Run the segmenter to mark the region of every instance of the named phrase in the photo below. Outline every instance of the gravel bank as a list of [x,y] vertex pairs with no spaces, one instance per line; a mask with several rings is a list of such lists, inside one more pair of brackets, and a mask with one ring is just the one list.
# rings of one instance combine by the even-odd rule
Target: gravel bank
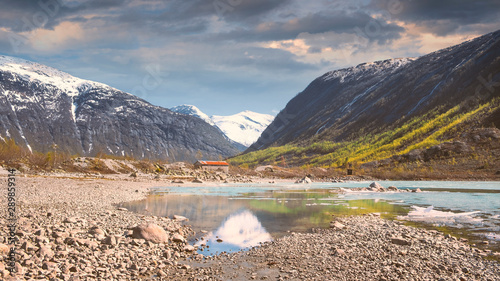
[[336,218],[331,229],[318,229],[311,233],[295,233],[246,252],[224,255],[202,262],[193,262],[191,270],[182,272],[184,280],[500,280],[500,266],[499,262],[484,259],[493,254],[476,249],[450,236],[446,236],[438,232],[405,226],[398,222],[385,220],[373,215],[368,216]]
[[[249,251],[206,258],[196,253],[195,249],[187,245],[186,240],[194,232],[188,227],[182,226],[180,222],[183,218],[174,219],[141,215],[117,208],[115,204],[144,198],[150,187],[170,184],[145,177],[133,180],[128,177],[115,177],[107,179],[88,179],[20,176],[16,179],[18,184],[19,216],[17,236],[19,240],[16,257],[18,273],[13,280],[145,280],[500,280],[500,264],[496,261],[487,260],[499,254],[472,248],[466,243],[434,231],[405,226],[398,222],[384,220],[374,215],[359,217],[334,218],[331,229],[318,229],[311,233],[294,233]],[[7,242],[7,220],[0,219],[0,277],[4,280],[11,278],[6,270],[7,253],[1,251]],[[165,233],[150,233],[155,239],[144,240],[136,236],[137,225],[158,225]],[[0,177],[1,186],[7,186],[7,177]],[[0,203],[6,207],[6,196],[1,196]]]
[[[110,180],[102,179],[81,179],[20,176],[16,178],[18,198],[18,224],[16,235],[19,241],[16,252],[16,268],[19,272],[14,279],[25,280],[47,279],[66,280],[138,280],[151,275],[166,276],[170,268],[178,266],[178,261],[192,254],[184,249],[186,239],[193,231],[179,222],[168,218],[140,215],[114,206],[122,202],[142,199],[148,192],[148,187],[157,186],[158,182],[144,179],[140,181],[119,179]],[[166,233],[161,233],[167,240],[158,244],[144,239],[133,239],[134,227],[145,224],[154,224],[164,229]],[[7,280],[10,276],[7,270],[7,254],[4,247],[7,242],[7,220],[0,219],[0,279]],[[3,218],[6,218],[6,197],[2,196],[0,201]],[[7,188],[7,178],[2,176],[0,185]]]

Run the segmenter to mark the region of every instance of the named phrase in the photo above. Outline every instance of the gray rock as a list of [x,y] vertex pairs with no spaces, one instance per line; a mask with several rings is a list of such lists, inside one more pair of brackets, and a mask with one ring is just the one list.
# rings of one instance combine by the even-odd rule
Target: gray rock
[[411,241],[401,238],[394,237],[392,238],[391,239],[391,243],[398,245],[406,246],[407,245],[411,245]]
[[307,176],[303,177],[303,178],[296,181],[295,183],[302,184],[308,184],[312,183],[312,180],[308,177]]

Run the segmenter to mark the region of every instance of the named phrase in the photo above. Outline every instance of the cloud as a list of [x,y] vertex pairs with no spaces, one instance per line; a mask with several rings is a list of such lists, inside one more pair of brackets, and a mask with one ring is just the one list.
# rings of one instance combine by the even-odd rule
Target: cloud
[[[494,0],[478,0],[474,1],[462,0],[444,0],[440,1],[426,0],[421,0],[417,1],[392,1],[395,2],[400,2],[400,6],[392,15],[395,19],[406,22],[407,24],[412,23],[424,28],[423,31],[439,36],[444,36],[458,32],[460,28],[464,26],[494,21],[498,22],[500,18],[500,1]],[[373,0],[370,6],[382,9],[388,9],[386,0]]]
[[[475,1],[455,0],[432,1],[428,0],[353,0],[349,1],[327,0],[129,0],[20,0],[3,2],[0,12],[0,52],[48,64],[83,78],[96,80],[130,92],[148,72],[144,69],[149,65],[158,63],[168,75],[161,87],[149,92],[148,96],[155,104],[173,106],[172,102],[200,104],[208,95],[214,104],[205,106],[216,112],[217,104],[232,104],[228,107],[251,107],[269,112],[282,105],[315,78],[327,71],[370,61],[396,57],[419,56],[498,29],[500,22],[500,2],[495,0],[479,0]],[[16,45],[10,44],[13,38],[17,40]],[[264,106],[258,99],[268,101]]]
[[[214,37],[221,40],[261,41],[296,39],[299,34],[304,33],[315,34],[328,32],[345,33],[355,34],[359,28],[364,33],[372,33],[377,32],[376,36],[366,36],[371,40],[377,41],[384,43],[399,38],[404,31],[402,27],[385,21],[381,19],[377,20],[367,14],[362,12],[358,12],[350,14],[345,14],[341,11],[325,12],[320,12],[309,14],[303,17],[290,19],[286,21],[272,21],[262,22],[252,28],[237,28],[229,32]],[[375,24],[375,32],[369,29]]]

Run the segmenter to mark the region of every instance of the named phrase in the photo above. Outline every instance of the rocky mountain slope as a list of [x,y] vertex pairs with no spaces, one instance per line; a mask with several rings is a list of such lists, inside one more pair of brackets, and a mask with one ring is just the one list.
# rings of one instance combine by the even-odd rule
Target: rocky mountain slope
[[275,161],[284,155],[295,159],[297,163],[312,163],[324,165],[341,164],[347,160],[364,162],[394,155],[402,155],[413,149],[424,149],[448,140],[458,139],[464,130],[485,126],[500,127],[498,102],[500,95],[500,30],[457,45],[417,58],[393,59],[369,63],[329,72],[314,80],[307,88],[292,99],[263,133],[257,142],[249,148],[247,152],[269,148],[274,150],[239,158],[235,163]]
[[0,55],[0,132],[2,139],[14,139],[17,143],[35,151],[44,152],[53,150],[56,143],[58,150],[74,154],[93,156],[99,153],[140,158],[183,160],[194,160],[197,152],[201,151],[204,157],[216,159],[220,156],[227,157],[235,154],[239,151],[228,142],[220,131],[197,118],[173,112],[167,109],[153,105],[137,97],[103,84],[77,78],[53,68],[21,59]]
[[274,116],[271,115],[258,113],[250,111],[245,111],[229,116],[221,116],[215,115],[210,117],[195,106],[191,105],[182,105],[171,108],[172,111],[197,117],[212,125],[213,125],[220,129],[229,139],[237,144],[244,150],[254,143],[258,139],[261,134],[273,120]]

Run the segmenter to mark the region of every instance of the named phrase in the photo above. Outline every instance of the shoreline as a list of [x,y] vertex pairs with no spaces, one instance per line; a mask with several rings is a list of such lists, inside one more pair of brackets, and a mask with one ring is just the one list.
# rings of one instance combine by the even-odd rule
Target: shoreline
[[[380,230],[381,225],[389,225],[384,229],[403,239],[409,239],[414,246],[419,244],[417,236],[424,236],[430,241],[438,241],[440,250],[445,249],[452,255],[461,256],[456,262],[463,264],[466,272],[453,272],[457,278],[477,276],[482,278],[500,272],[499,262],[483,259],[495,253],[480,250],[435,231],[405,226],[398,222],[381,219],[372,215],[359,217],[339,217],[334,219],[344,225],[346,229],[317,229],[312,233],[292,233],[260,247],[246,251],[210,257],[201,256],[187,246],[186,240],[193,234],[192,229],[172,219],[139,214],[117,208],[122,203],[144,199],[149,193],[150,188],[158,186],[178,186],[179,184],[155,179],[148,175],[131,178],[124,175],[95,178],[80,178],[68,174],[66,179],[56,176],[30,176],[18,175],[19,197],[18,246],[17,265],[25,279],[44,277],[52,277],[64,280],[92,280],[96,279],[117,280],[147,279],[155,275],[160,281],[174,278],[180,280],[249,280],[253,279],[284,280],[325,280],[313,274],[328,272],[314,268],[298,271],[304,264],[299,263],[304,251],[312,258],[314,253],[306,251],[310,247],[324,253],[324,258],[332,263],[344,262],[349,249],[339,247],[344,243],[338,238],[348,239],[354,230],[366,238]],[[131,228],[143,223],[154,223],[167,230],[168,242],[158,244],[130,237]],[[411,278],[412,271],[403,271],[402,275],[393,276],[391,272],[381,271],[384,275],[375,270],[367,276],[358,266],[359,274],[365,278]],[[380,239],[370,245],[377,254],[383,247],[394,247],[389,240]],[[366,249],[364,243],[372,242],[354,237],[352,241],[353,248]],[[0,275],[8,281],[5,269],[6,255],[3,251],[0,262]],[[349,259],[368,264],[375,262],[364,256],[355,256]],[[422,265],[422,269],[433,273],[432,278],[445,270],[429,268]],[[0,220],[1,237],[6,237],[6,220]],[[193,182],[194,186],[216,186],[221,183],[208,181],[202,184]],[[420,262],[422,257],[414,256],[411,250],[407,249],[404,255]],[[334,280],[343,279],[332,270],[326,276]],[[395,269],[406,269],[400,263],[385,265]],[[184,242],[175,242],[174,236],[182,235]],[[332,239],[330,245],[323,249],[325,239]],[[0,177],[1,184],[6,187],[7,177]],[[0,204],[6,205],[6,198],[1,197]],[[347,270],[352,277],[358,278],[352,270]],[[95,234],[96,227],[101,230],[103,234]],[[480,274],[475,268],[483,268]],[[251,269],[245,264],[254,264]],[[290,180],[279,180],[292,184]],[[335,269],[338,274],[343,269]],[[430,245],[421,243],[424,248]]]

